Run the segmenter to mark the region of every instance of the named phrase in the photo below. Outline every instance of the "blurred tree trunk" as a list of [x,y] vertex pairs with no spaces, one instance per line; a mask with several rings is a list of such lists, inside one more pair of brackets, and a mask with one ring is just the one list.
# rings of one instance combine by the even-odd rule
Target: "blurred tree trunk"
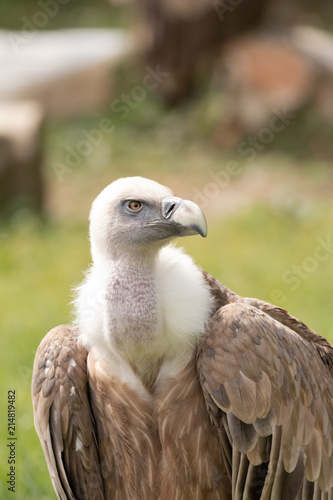
[[210,58],[223,43],[240,34],[255,27],[260,23],[267,0],[138,0],[146,23],[146,35],[148,35],[148,44],[145,55],[147,63],[154,68],[158,66],[161,71],[169,73],[168,77],[164,78],[160,85],[159,89],[167,103],[171,105],[181,100],[191,92],[196,70],[204,56]]
[[35,101],[12,101],[0,103],[0,212],[10,213],[21,207],[28,207],[37,211],[42,211],[44,198],[44,187],[42,173],[42,129],[44,121],[44,111],[41,105]]

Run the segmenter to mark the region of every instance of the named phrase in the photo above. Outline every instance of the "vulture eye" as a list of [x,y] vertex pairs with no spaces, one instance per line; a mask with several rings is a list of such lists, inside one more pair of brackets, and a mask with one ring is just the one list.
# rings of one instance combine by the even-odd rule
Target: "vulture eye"
[[142,209],[143,205],[140,201],[135,200],[131,200],[127,202],[127,206],[130,211],[133,212],[138,212]]

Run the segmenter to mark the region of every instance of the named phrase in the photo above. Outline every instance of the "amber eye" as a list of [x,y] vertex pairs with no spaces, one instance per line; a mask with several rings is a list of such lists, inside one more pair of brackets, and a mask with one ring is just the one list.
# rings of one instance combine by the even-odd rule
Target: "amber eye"
[[142,207],[142,203],[139,201],[133,200],[128,202],[128,207],[131,211],[135,212],[139,211]]

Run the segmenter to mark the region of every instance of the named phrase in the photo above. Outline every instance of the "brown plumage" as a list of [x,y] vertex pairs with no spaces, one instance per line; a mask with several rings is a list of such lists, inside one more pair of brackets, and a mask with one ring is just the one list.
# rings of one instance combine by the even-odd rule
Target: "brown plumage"
[[[32,387],[35,423],[56,492],[59,499],[214,500],[245,499],[298,500],[333,500],[333,348],[325,339],[291,316],[284,310],[259,300],[240,297],[205,272],[195,267],[200,281],[212,297],[208,319],[201,334],[177,356],[166,353],[155,365],[142,363],[140,371],[133,368],[135,358],[131,352],[131,364],[123,353],[112,362],[94,345],[86,345],[78,328],[62,325],[51,330],[40,344],[35,359]],[[145,384],[144,372],[152,368],[158,373],[152,377],[153,383]],[[184,227],[190,227],[187,219],[181,222]]]

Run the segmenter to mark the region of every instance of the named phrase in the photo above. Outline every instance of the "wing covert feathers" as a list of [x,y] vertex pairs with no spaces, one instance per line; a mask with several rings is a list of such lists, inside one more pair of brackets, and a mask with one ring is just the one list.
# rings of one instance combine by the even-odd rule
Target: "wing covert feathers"
[[[283,310],[261,301],[240,298],[209,277],[210,285],[214,287],[217,310],[208,325],[197,355],[197,367],[208,410],[214,425],[225,428],[233,448],[232,480],[233,484],[233,498],[290,499],[313,499],[315,490],[325,492],[321,498],[333,498],[333,378],[332,371],[333,349],[328,342]],[[253,481],[258,483],[257,494],[244,494],[252,488]]]
[[104,494],[96,436],[90,405],[88,393],[86,359],[87,355],[85,350],[77,344],[77,334],[72,328],[66,325],[61,325],[50,331],[41,342],[36,354],[33,372],[32,393],[35,426],[40,439],[53,484],[59,499],[105,499]]

